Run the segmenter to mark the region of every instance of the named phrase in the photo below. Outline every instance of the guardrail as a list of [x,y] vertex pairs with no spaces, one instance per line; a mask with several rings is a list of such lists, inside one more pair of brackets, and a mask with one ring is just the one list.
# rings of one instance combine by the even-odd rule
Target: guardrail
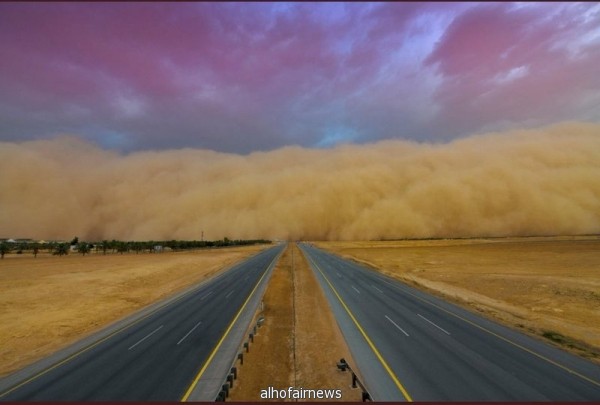
[[[215,399],[215,402],[225,402],[227,397],[229,397],[229,390],[233,388],[234,382],[237,378],[237,368],[234,364],[239,360],[241,365],[243,365],[244,356],[244,352],[248,353],[250,344],[253,343],[257,330],[264,322],[264,317],[260,316],[248,335],[248,339],[244,341],[241,346],[243,349],[238,353],[236,358],[233,363],[229,373],[226,378],[220,392]],[[352,388],[360,388],[362,392],[362,402],[373,401],[371,396],[364,384],[360,380],[354,371],[343,357],[337,364],[337,368],[342,371],[350,370],[352,378]]]
[[352,377],[352,388],[360,387],[362,391],[362,401],[364,402],[368,401],[372,401],[372,397],[364,385],[360,380],[356,374],[344,358],[342,358],[337,364],[337,368],[342,371],[350,370]]
[[242,348],[238,353],[236,358],[233,363],[229,373],[226,378],[224,384],[223,384],[219,393],[215,399],[215,402],[225,402],[227,397],[229,396],[229,390],[234,387],[234,382],[237,378],[237,368],[235,365],[238,360],[240,361],[240,365],[243,365],[244,352],[248,353],[249,349],[250,343],[253,343],[257,330],[264,322],[264,316],[260,315],[258,318],[254,326],[249,329],[250,331],[248,334],[248,339],[244,341],[240,348]]

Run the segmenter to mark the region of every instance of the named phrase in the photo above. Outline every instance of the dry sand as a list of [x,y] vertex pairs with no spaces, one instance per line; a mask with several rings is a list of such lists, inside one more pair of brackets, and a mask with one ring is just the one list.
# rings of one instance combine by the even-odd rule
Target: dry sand
[[343,356],[351,365],[355,365],[331,311],[327,301],[305,259],[296,245],[290,244],[277,265],[264,296],[264,324],[258,330],[254,342],[250,344],[250,352],[244,354],[244,365],[238,365],[238,377],[228,399],[234,401],[267,401],[260,398],[260,391],[271,386],[277,389],[286,389],[290,387],[309,389],[342,389],[342,401],[361,401],[361,390],[351,388],[351,374],[337,370],[336,364]]
[[584,237],[552,237],[392,241],[370,242],[318,242],[318,246],[378,269],[386,274],[428,290],[528,333],[544,337],[550,341],[576,353],[600,362],[600,236]]
[[41,254],[36,258],[31,255],[9,255],[0,261],[0,376],[6,375],[28,364],[52,353],[143,307],[214,275],[228,266],[270,246],[261,245],[180,252],[134,254],[90,255],[83,257],[77,254],[60,257]]

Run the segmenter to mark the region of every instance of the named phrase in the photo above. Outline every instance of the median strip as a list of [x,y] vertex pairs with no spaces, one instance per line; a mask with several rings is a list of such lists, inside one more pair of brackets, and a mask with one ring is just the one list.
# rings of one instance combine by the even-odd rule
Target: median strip
[[351,388],[351,376],[338,370],[334,364],[342,357],[352,361],[350,352],[328,306],[327,300],[307,262],[295,244],[290,244],[274,270],[263,299],[264,306],[258,317],[264,321],[254,335],[250,350],[243,352],[243,362],[236,363],[237,379],[229,392],[228,401],[301,400],[326,399],[332,401],[361,401],[361,391]]

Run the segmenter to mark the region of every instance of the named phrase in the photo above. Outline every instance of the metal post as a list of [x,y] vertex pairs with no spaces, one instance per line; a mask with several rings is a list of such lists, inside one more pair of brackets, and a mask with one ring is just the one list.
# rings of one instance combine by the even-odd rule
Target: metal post
[[223,384],[222,387],[222,389],[225,393],[225,397],[226,399],[229,395],[229,384]]

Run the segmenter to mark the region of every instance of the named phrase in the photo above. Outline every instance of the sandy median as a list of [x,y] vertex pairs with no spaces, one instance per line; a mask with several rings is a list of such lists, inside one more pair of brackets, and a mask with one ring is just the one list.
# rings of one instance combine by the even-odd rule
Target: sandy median
[[[261,391],[270,387],[280,390],[286,390],[290,387],[316,390],[321,389],[341,389],[342,401],[361,401],[361,390],[351,388],[351,374],[337,370],[336,364],[342,356],[354,365],[351,355],[328,304],[327,300],[301,252],[295,244],[290,244],[275,268],[263,300],[264,308],[262,315],[265,319],[250,347],[249,353],[244,353],[244,365],[238,365],[238,377],[228,399],[234,401],[268,401],[260,397]],[[310,402],[318,400],[310,398]],[[276,398],[276,402],[284,401]]]

